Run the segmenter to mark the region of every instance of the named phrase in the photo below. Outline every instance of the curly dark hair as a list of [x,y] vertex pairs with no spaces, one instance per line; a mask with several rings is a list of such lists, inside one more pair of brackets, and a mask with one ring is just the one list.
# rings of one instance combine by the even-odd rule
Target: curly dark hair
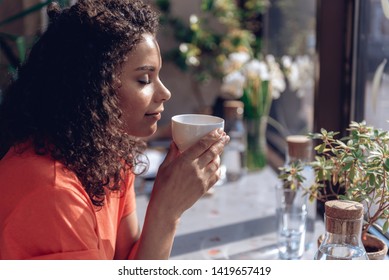
[[140,0],[79,0],[74,6],[61,10],[57,3],[53,3],[48,7],[49,23],[47,29],[32,48],[26,61],[19,70],[17,79],[6,90],[0,109],[0,157],[4,156],[9,148],[18,144],[31,141],[37,154],[50,154],[52,158],[59,161],[76,174],[95,206],[102,207],[105,201],[105,189],[121,192],[120,184],[125,173],[135,169],[138,164],[144,164],[140,156],[145,147],[144,142],[123,132],[122,113],[118,106],[118,98],[115,90],[120,84],[120,72],[127,55],[136,47],[144,33],[156,34],[158,26],[158,14]]

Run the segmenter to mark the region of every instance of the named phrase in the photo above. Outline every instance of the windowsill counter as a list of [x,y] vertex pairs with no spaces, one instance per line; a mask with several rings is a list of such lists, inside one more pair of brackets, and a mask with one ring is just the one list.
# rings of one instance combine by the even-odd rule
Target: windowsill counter
[[[203,197],[191,208],[186,211],[182,217],[177,232],[171,255],[171,259],[278,259],[278,251],[276,245],[275,191],[275,186],[278,179],[276,174],[269,166],[260,171],[248,174],[236,182],[222,184],[214,186],[214,192]],[[318,218],[315,222],[315,229],[312,246],[305,253],[302,259],[312,259],[317,249],[316,241],[318,236],[324,232],[324,223]],[[148,200],[147,195],[138,194],[137,199],[139,220],[142,223]]]

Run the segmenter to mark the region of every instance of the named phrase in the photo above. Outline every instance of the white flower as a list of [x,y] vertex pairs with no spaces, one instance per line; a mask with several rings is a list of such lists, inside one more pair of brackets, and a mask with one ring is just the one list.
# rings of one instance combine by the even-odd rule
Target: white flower
[[187,64],[189,65],[196,66],[200,65],[200,62],[198,58],[194,56],[189,56],[186,61]]
[[179,48],[180,52],[185,53],[187,53],[189,50],[188,44],[186,43],[181,43],[179,46]]
[[271,79],[271,83],[272,89],[271,91],[273,99],[278,99],[283,91],[285,90],[286,86],[284,79],[280,77],[275,77]]
[[288,69],[290,68],[292,64],[292,60],[290,56],[283,56],[281,59],[282,64],[284,68]]
[[313,72],[312,63],[308,56],[297,57],[294,61],[290,56],[283,56],[281,59],[282,69],[273,55],[266,55],[263,61],[253,58],[246,52],[235,52],[230,54],[224,64],[224,71],[225,75],[223,80],[222,89],[223,96],[229,98],[240,98],[247,86],[248,92],[256,91],[260,94],[257,82],[269,81],[269,85],[272,97],[272,99],[277,99],[286,90],[287,80],[290,87],[299,97],[305,94],[313,84],[312,74]]
[[246,52],[234,52],[229,55],[229,60],[230,60],[234,63],[236,63],[242,66],[245,63],[249,61],[250,57],[250,55]]
[[239,71],[235,71],[231,73],[226,75],[223,79],[223,83],[221,87],[221,91],[224,97],[231,98],[239,98],[243,96],[243,90],[246,79],[244,75]]
[[270,66],[271,66],[275,64],[276,64],[278,65],[274,56],[270,54],[266,55],[265,59],[266,61],[269,65]]
[[299,70],[296,62],[293,62],[292,58],[289,56],[283,56],[281,59],[282,65],[284,68],[285,75],[289,83],[289,85],[292,91],[296,91],[298,89],[300,81],[298,80],[300,79]]
[[197,15],[192,14],[189,19],[190,24],[197,24],[199,21],[198,17],[197,16]]
[[[250,114],[247,116],[254,116],[260,114],[268,114],[272,103],[272,99],[278,99],[285,90],[288,82],[289,87],[293,91],[300,97],[312,91],[313,85],[313,64],[311,60],[308,56],[298,57],[295,60],[288,56],[281,57],[282,68],[273,55],[266,55],[263,61],[257,59],[252,57],[246,52],[235,52],[230,54],[224,62],[223,67],[224,77],[222,83],[221,90],[223,98],[241,98],[244,94],[248,96],[244,99]],[[267,93],[271,94],[271,98],[265,98]]]
[[228,59],[225,60],[223,64],[223,72],[227,74],[237,70],[241,68],[250,58],[250,56],[248,53],[244,52],[235,52],[230,54],[229,53]]
[[245,76],[246,76],[250,79],[258,79],[258,78],[263,81],[269,80],[269,71],[267,65],[263,62],[256,59],[252,60],[246,64],[244,66],[242,70]]
[[298,90],[298,89],[301,85],[301,77],[298,65],[295,63],[294,63],[290,66],[289,70],[289,74],[288,72],[287,76],[291,89],[294,91]]
[[307,92],[312,91],[313,85],[313,64],[308,56],[304,55],[305,56],[298,56],[294,61],[288,56],[283,56],[281,60],[283,66],[285,70],[285,75],[289,83],[290,88],[293,92],[294,90],[299,98],[303,97]]
[[278,64],[274,60],[273,62],[269,62],[270,74],[270,81],[272,89],[272,94],[274,99],[275,99],[279,98],[280,94],[285,91],[286,87],[286,83],[285,80],[284,75]]

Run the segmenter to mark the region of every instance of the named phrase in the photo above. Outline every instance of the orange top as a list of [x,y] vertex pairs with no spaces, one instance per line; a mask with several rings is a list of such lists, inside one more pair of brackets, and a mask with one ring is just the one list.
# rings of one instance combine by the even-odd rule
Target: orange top
[[15,152],[15,148],[11,148],[0,163],[0,259],[113,259],[118,227],[121,219],[135,210],[134,175],[129,173],[125,181],[126,186],[123,194],[115,193],[107,195],[105,205],[97,211],[74,173],[66,169],[62,164],[48,156],[36,155],[31,147],[21,154]]

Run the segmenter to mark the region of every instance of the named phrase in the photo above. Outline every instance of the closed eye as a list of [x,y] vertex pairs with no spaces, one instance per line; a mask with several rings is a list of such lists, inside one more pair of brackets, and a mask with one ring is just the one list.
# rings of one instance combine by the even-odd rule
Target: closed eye
[[146,75],[141,75],[143,76],[139,78],[138,81],[140,84],[145,85],[150,84],[151,82],[150,77],[147,73]]
[[151,81],[149,80],[138,80],[139,83],[143,85],[146,85],[151,83]]

